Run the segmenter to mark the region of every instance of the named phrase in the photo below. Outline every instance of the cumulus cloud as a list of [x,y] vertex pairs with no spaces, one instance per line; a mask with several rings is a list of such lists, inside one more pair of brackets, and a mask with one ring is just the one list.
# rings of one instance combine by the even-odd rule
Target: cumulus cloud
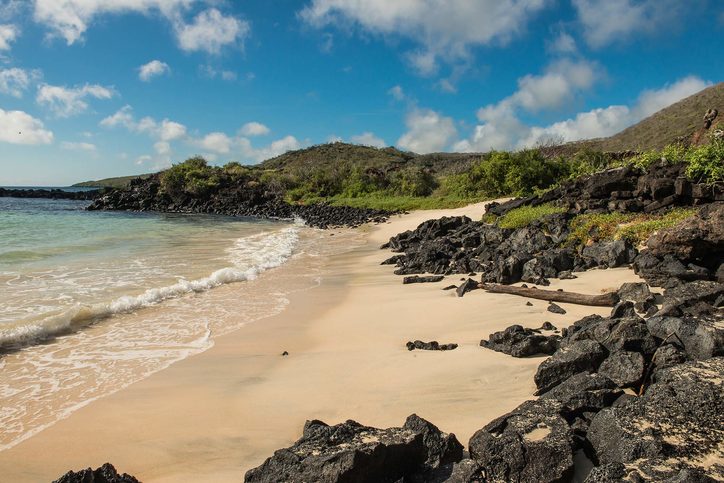
[[247,160],[258,162],[278,156],[292,150],[299,149],[309,144],[307,141],[302,142],[293,136],[289,135],[272,142],[268,145],[260,148],[254,148],[251,143],[247,138],[239,138],[238,141],[242,157]]
[[11,43],[15,41],[19,35],[20,32],[18,28],[13,25],[9,24],[0,24],[0,51],[6,51],[11,49]]
[[315,27],[354,25],[367,32],[385,36],[396,36],[411,39],[421,46],[408,54],[407,58],[416,70],[426,75],[433,73],[437,68],[438,58],[448,62],[468,56],[470,46],[506,43],[521,32],[532,17],[544,8],[548,2],[543,0],[449,0],[444,2],[437,0],[400,1],[378,0],[313,0],[298,14],[307,23]]
[[95,17],[105,14],[119,14],[133,12],[144,14],[158,12],[168,18],[175,18],[180,15],[180,11],[191,6],[196,0],[61,0],[35,0],[35,6],[33,14],[35,21],[43,24],[50,28],[53,34],[62,37],[70,45],[80,40]]
[[150,81],[153,78],[165,74],[170,73],[170,68],[168,64],[164,62],[157,60],[153,60],[143,65],[138,68],[139,74],[139,79],[146,82]]
[[642,91],[635,104],[631,106],[615,105],[580,113],[571,118],[545,126],[530,126],[525,124],[510,110],[502,110],[481,119],[487,122],[476,127],[471,137],[456,144],[456,149],[462,151],[487,151],[491,149],[506,149],[530,147],[542,142],[553,139],[568,142],[586,139],[610,136],[670,105],[699,91],[711,84],[695,76],[688,76],[662,88]]
[[0,93],[9,95],[15,97],[20,98],[26,90],[30,87],[31,83],[40,78],[40,71],[36,70],[26,70],[18,68],[11,68],[7,69],[0,69]]
[[82,40],[85,33],[96,18],[105,15],[132,13],[139,13],[144,15],[157,14],[171,23],[180,49],[187,51],[200,51],[214,54],[219,53],[222,47],[229,45],[238,45],[243,46],[243,42],[250,32],[250,26],[248,22],[229,15],[225,15],[216,8],[210,8],[201,12],[188,24],[184,19],[184,15],[195,5],[201,3],[215,3],[201,0],[35,0],[33,15],[35,21],[49,27],[52,36],[62,37],[70,45]]
[[266,135],[270,133],[270,129],[266,126],[258,122],[247,122],[240,130],[240,134],[247,136],[261,136]]
[[380,148],[387,146],[386,142],[382,139],[371,132],[364,132],[364,133],[357,135],[351,137],[351,141],[354,143],[369,146]]
[[641,1],[627,0],[608,0],[604,2],[597,0],[573,0],[573,4],[577,12],[579,21],[583,28],[584,37],[590,46],[598,48],[611,43],[624,40],[635,34],[643,32],[654,32],[669,21],[678,17],[688,8],[695,7],[689,3],[676,0],[645,0]]
[[224,133],[220,132],[211,132],[195,143],[198,146],[208,151],[220,154],[227,154],[231,151],[232,143],[232,139]]
[[0,142],[15,144],[35,145],[40,144],[49,144],[53,142],[53,133],[45,128],[41,121],[22,111],[6,111],[0,108]]
[[429,109],[414,108],[408,113],[405,122],[408,131],[404,133],[397,142],[398,146],[404,149],[418,153],[426,153],[444,151],[457,136],[457,130],[452,119]]
[[250,33],[251,28],[249,22],[230,16],[223,15],[218,9],[212,8],[198,14],[190,24],[177,21],[175,28],[180,48],[187,52],[200,51],[218,55],[222,47],[229,45],[238,45],[243,47],[243,43]]
[[50,109],[57,117],[69,117],[84,112],[89,108],[86,98],[105,99],[109,99],[114,96],[114,92],[112,88],[97,85],[86,84],[82,86],[71,88],[42,84],[38,90],[36,98],[37,103]]
[[61,142],[61,148],[67,150],[81,151],[90,152],[94,152],[98,149],[95,144],[84,142]]
[[184,138],[187,134],[187,130],[186,126],[177,122],[166,119],[159,121],[147,116],[137,121],[133,114],[131,106],[126,105],[112,115],[101,120],[100,125],[107,128],[111,128],[121,126],[133,132],[146,134],[159,141],[168,142]]

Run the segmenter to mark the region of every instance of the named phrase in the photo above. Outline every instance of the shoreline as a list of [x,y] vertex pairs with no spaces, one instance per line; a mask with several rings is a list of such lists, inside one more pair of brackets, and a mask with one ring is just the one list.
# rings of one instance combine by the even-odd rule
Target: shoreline
[[[514,323],[537,328],[547,319],[561,328],[590,313],[608,313],[608,309],[562,305],[569,311],[566,315],[549,314],[543,301],[534,301],[531,308],[519,297],[474,292],[461,299],[439,289],[462,276],[450,276],[440,283],[404,286],[389,266],[378,265],[391,254],[377,248],[391,236],[439,216],[465,214],[479,220],[484,203],[458,209],[423,211],[393,217],[389,223],[366,228],[364,245],[330,259],[328,273],[316,288],[291,294],[289,307],[278,315],[248,325],[215,339],[214,347],[92,403],[18,445],[0,453],[0,473],[14,481],[53,480],[70,469],[96,467],[107,461],[144,481],[240,481],[246,470],[260,464],[278,448],[288,446],[298,438],[305,419],[320,419],[331,424],[353,418],[363,424],[380,427],[397,426],[413,411],[438,425],[442,431],[454,432],[463,444],[479,427],[530,398],[536,387],[532,377],[542,357],[516,359],[478,347],[479,340]],[[588,272],[574,280],[551,280],[551,287],[593,293],[639,279],[627,268]],[[446,352],[408,352],[404,342],[416,339],[460,344],[457,350]],[[286,349],[290,357],[279,356]]]

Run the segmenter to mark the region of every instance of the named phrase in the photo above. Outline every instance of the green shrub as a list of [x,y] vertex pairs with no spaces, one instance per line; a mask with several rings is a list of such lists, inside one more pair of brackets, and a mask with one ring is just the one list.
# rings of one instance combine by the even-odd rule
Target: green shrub
[[686,174],[691,179],[696,181],[712,183],[724,181],[724,140],[713,140],[710,144],[690,149],[685,155],[685,158],[688,163]]
[[566,242],[567,245],[581,247],[593,242],[625,239],[636,245],[643,243],[656,231],[673,226],[694,215],[695,210],[678,208],[661,215],[655,215],[636,213],[623,213],[587,214],[579,215],[572,220],[570,226],[570,233]]
[[220,183],[219,170],[218,168],[208,166],[206,160],[201,157],[197,156],[187,160],[182,163],[174,165],[161,174],[161,186],[163,191],[173,200],[178,202],[187,195],[198,196],[203,196],[218,188]]
[[510,211],[498,219],[498,226],[502,228],[521,228],[529,225],[534,221],[549,215],[565,212],[564,208],[558,207],[551,204],[544,204],[535,207],[529,206],[523,206]]

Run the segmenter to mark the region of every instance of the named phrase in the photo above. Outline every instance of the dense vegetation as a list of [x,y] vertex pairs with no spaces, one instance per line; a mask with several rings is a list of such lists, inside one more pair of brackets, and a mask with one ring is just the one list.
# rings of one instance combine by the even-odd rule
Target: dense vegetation
[[[223,186],[262,186],[264,190],[284,197],[288,202],[305,204],[323,202],[340,205],[398,210],[423,209],[460,206],[470,202],[504,196],[526,196],[549,189],[566,180],[624,164],[645,168],[656,162],[672,163],[687,162],[687,173],[694,181],[711,183],[724,181],[724,140],[713,140],[710,144],[689,148],[675,144],[658,151],[649,151],[624,159],[586,148],[571,156],[548,157],[539,149],[530,149],[513,152],[496,151],[465,162],[465,170],[458,162],[458,172],[440,172],[426,164],[396,157],[394,162],[385,164],[376,161],[389,154],[378,155],[373,163],[362,163],[358,159],[313,163],[311,151],[305,150],[304,162],[267,163],[257,166],[244,166],[233,162],[222,167],[210,166],[202,157],[194,157],[163,172],[161,176],[161,188],[175,201],[187,196],[203,198]],[[513,226],[524,222],[526,216],[536,216],[541,213],[516,213],[522,219],[502,221]]]

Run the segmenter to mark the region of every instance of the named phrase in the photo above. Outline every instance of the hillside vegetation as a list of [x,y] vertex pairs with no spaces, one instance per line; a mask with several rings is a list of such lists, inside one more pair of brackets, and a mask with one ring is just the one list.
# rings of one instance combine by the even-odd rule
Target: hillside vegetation
[[707,142],[706,132],[703,128],[703,116],[710,109],[718,109],[719,115],[708,131],[713,131],[724,126],[724,82],[720,82],[657,112],[649,117],[611,137],[573,143],[574,148],[587,148],[595,150],[612,152],[619,151],[636,151],[659,150],[672,143],[681,143],[687,145],[695,145]]

